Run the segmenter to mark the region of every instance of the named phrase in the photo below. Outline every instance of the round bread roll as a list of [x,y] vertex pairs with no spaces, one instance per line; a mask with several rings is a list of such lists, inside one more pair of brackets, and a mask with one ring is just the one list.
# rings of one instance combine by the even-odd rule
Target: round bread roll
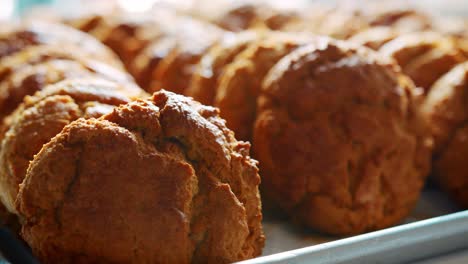
[[61,45],[65,44],[69,45],[73,45],[93,56],[94,58],[110,64],[119,68],[123,68],[121,63],[114,53],[97,40],[87,34],[81,32],[70,27],[58,24],[34,21],[34,23],[27,23],[0,35],[0,59],[13,53],[20,51],[29,46],[42,45],[40,44],[51,45]]
[[262,38],[265,33],[258,31],[244,31],[240,33],[227,33],[219,42],[206,52],[201,59],[192,77],[190,84],[185,93],[188,96],[192,97],[203,104],[212,105],[215,97],[219,79],[223,72],[224,68],[234,60],[236,56],[248,47],[252,43]]
[[466,59],[460,51],[453,38],[433,32],[420,32],[416,33],[411,33],[402,35],[387,43],[381,47],[380,52],[386,56],[394,58],[401,67],[404,73],[408,75],[414,82],[418,86],[422,87],[427,93],[434,82],[456,65],[462,62]]
[[430,155],[430,141],[418,109],[417,90],[409,79],[404,77],[390,60],[381,59],[377,54],[366,48],[356,48],[346,43],[323,38],[315,43],[297,49],[281,59],[269,72],[265,78],[258,100],[253,139],[253,153],[260,163],[264,196],[279,206],[297,222],[325,233],[339,235],[350,235],[383,228],[396,224],[409,214],[418,199],[429,169]]
[[[31,95],[45,87],[46,85],[55,83],[68,78],[72,78],[96,76],[119,82],[131,83],[133,79],[128,74],[101,62],[89,59],[82,58],[76,61],[70,57],[62,56],[57,56],[57,59],[53,58],[53,54],[45,55],[41,60],[41,55],[35,52],[43,52],[39,49],[34,49],[33,53],[26,50],[13,55],[15,58],[8,59],[6,58],[0,61],[0,118],[4,117],[13,111],[23,99],[27,95]],[[46,52],[51,50],[47,47]]]
[[47,263],[59,262],[64,263],[76,262],[89,263],[101,262],[112,263],[228,263],[257,256],[261,253],[264,241],[261,223],[262,216],[258,188],[260,181],[255,161],[249,158],[249,144],[236,141],[231,131],[227,129],[215,108],[204,106],[185,97],[161,90],[150,99],[137,101],[120,107],[99,119],[80,119],[70,124],[42,148],[31,163],[25,179],[21,185],[16,204],[23,221],[22,236],[40,260]]
[[177,40],[176,36],[170,34],[166,34],[153,41],[134,58],[129,67],[129,71],[136,80],[139,85],[146,90],[150,89],[153,79],[153,72],[159,65],[162,60],[167,57],[170,52],[175,48],[177,44]]
[[234,131],[237,139],[246,140],[250,140],[253,124],[255,120],[256,100],[260,90],[262,80],[272,66],[281,58],[287,54],[292,50],[307,43],[314,41],[314,38],[309,35],[304,34],[282,33],[277,32],[270,34],[263,39],[252,44],[237,56],[232,63],[226,66],[220,79],[216,91],[215,98],[213,105],[219,108],[222,117],[227,121],[228,127]]
[[205,52],[217,42],[222,36],[224,32],[218,28],[206,23],[186,18],[182,18],[176,24],[174,29],[176,44],[172,50],[160,62],[155,69],[151,71],[152,80],[147,90],[153,92],[163,89],[169,90],[183,95],[189,84],[189,83],[196,66]]
[[0,151],[0,199],[9,212],[16,213],[14,203],[18,190],[18,186],[24,179],[29,163],[45,143],[60,132],[64,126],[81,117],[89,118],[94,117],[99,117],[112,111],[114,106],[127,103],[131,100],[141,96],[142,90],[130,84],[119,84],[99,79],[77,79],[75,80],[67,80],[50,86],[30,97],[26,97],[24,101],[7,120],[4,128],[7,132],[2,141]]
[[468,157],[468,143],[466,139],[468,136],[468,126],[466,125],[468,120],[468,61],[457,66],[438,80],[432,87],[426,98],[422,107],[422,112],[427,119],[430,126],[430,130],[434,138],[433,170],[434,177],[445,191],[446,190],[462,207],[468,208],[468,172],[466,169],[466,157]]

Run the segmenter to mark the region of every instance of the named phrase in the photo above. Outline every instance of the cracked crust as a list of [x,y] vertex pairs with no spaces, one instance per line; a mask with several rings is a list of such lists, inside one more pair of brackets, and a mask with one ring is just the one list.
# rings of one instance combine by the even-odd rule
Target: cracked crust
[[435,148],[433,157],[434,161],[433,169],[435,178],[445,191],[455,199],[460,204],[468,209],[468,174],[466,168],[466,161],[468,145],[466,141],[468,134],[468,128],[467,124],[468,120],[468,61],[457,66],[438,80],[433,86],[422,107],[422,112],[427,119],[430,126],[430,130],[434,138]]
[[123,68],[121,62],[113,52],[97,40],[87,34],[66,26],[58,24],[34,21],[34,23],[26,23],[17,28],[13,28],[6,33],[0,34],[0,59],[13,53],[20,51],[29,46],[42,45],[74,45],[76,49],[82,50],[97,59],[110,64],[119,68]]
[[34,47],[29,47],[20,52],[4,58],[0,63],[0,117],[3,118],[12,112],[23,99],[27,95],[31,95],[49,85],[68,78],[89,77],[95,76],[122,83],[131,83],[133,80],[131,76],[126,73],[107,64],[82,56],[78,60],[77,57],[81,54],[71,55],[65,51],[57,51],[57,47],[49,46],[38,46]]
[[427,93],[436,80],[446,73],[456,65],[466,60],[453,38],[433,32],[417,32],[402,35],[387,43],[381,47],[380,52],[384,55],[394,58],[401,67],[403,72],[411,78],[417,86],[422,87]]
[[206,105],[213,105],[217,90],[218,82],[226,66],[234,61],[235,57],[253,43],[263,38],[265,33],[261,31],[244,31],[240,33],[228,33],[223,37],[221,41],[208,50],[201,59],[192,77],[189,88],[186,90],[185,94]]
[[18,186],[24,179],[29,163],[39,151],[43,145],[60,132],[64,126],[81,117],[89,118],[94,117],[99,117],[112,111],[115,106],[127,103],[132,99],[139,97],[142,93],[139,89],[131,85],[122,85],[100,79],[77,79],[64,81],[48,87],[32,96],[26,97],[24,101],[15,112],[6,119],[3,130],[7,131],[2,140],[0,151],[0,198],[9,212],[16,213],[14,203],[18,190]]
[[387,227],[396,224],[408,215],[418,198],[429,170],[430,152],[430,142],[425,134],[425,128],[418,112],[415,97],[417,90],[409,79],[405,78],[391,62],[382,59],[370,50],[323,38],[317,43],[299,48],[284,57],[273,67],[265,78],[258,102],[253,141],[253,151],[261,166],[263,194],[277,204],[298,222],[325,233],[341,235],[355,234]]
[[236,57],[233,62],[225,67],[224,72],[219,81],[213,105],[220,109],[221,116],[227,121],[228,127],[234,131],[238,139],[245,140],[251,140],[251,132],[255,118],[256,104],[256,99],[260,90],[263,79],[271,67],[281,58],[294,49],[309,42],[314,41],[314,37],[306,34],[274,33],[272,32],[263,39],[256,42],[249,46]]
[[24,221],[22,235],[39,258],[46,262],[77,263],[104,262],[131,263],[227,263],[254,257],[260,255],[264,242],[261,221],[261,207],[258,190],[260,180],[255,161],[248,156],[250,144],[234,140],[233,134],[219,117],[217,109],[199,104],[186,97],[163,91],[154,94],[152,98],[123,105],[99,119],[80,119],[72,123],[42,148],[29,167],[25,181],[21,185],[16,205]]

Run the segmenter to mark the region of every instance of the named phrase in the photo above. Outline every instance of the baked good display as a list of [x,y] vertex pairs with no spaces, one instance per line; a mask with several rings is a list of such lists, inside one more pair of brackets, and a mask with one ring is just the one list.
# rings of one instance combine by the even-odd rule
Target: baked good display
[[194,98],[198,101],[204,104],[213,104],[220,78],[224,71],[224,68],[235,60],[236,56],[244,50],[250,45],[259,40],[268,33],[260,31],[244,31],[240,33],[226,33],[221,40],[205,53],[200,60],[196,69],[193,74],[190,85],[185,92],[186,95]]
[[424,88],[426,94],[434,82],[457,64],[462,62],[467,59],[460,50],[453,38],[434,32],[415,32],[402,35],[383,45],[379,50],[381,54],[394,58],[401,67],[404,73],[408,75],[413,80],[417,86]]
[[416,97],[418,92],[410,80],[404,77],[391,60],[386,60],[370,50],[327,39],[322,39],[315,43],[297,49],[281,59],[269,72],[265,78],[257,102],[257,111],[252,143],[254,155],[259,161],[262,178],[262,194],[286,211],[295,221],[325,233],[338,235],[355,234],[387,227],[402,221],[410,212],[417,201],[429,170],[430,158],[430,138],[425,135],[427,131],[419,112]]
[[308,43],[314,41],[313,37],[307,34],[298,34],[280,33],[276,32],[269,35],[253,44],[248,47],[235,58],[233,62],[224,68],[224,72],[218,81],[218,86],[212,104],[220,109],[221,115],[227,122],[228,127],[234,131],[238,139],[245,140],[250,140],[256,109],[256,102],[261,86],[264,77],[273,65],[281,58],[297,47]]
[[468,206],[468,176],[466,168],[466,161],[468,146],[466,139],[468,133],[468,129],[466,123],[468,119],[468,109],[466,104],[468,96],[468,61],[455,67],[435,82],[427,96],[422,108],[422,112],[427,119],[431,133],[434,139],[433,170],[434,178],[449,195],[466,209]]
[[141,89],[129,83],[120,84],[102,79],[83,79],[70,79],[50,86],[32,96],[26,97],[24,101],[6,120],[4,126],[5,134],[2,138],[0,150],[0,199],[9,212],[16,213],[14,205],[19,185],[24,179],[29,163],[42,147],[46,143],[61,131],[64,126],[81,117],[89,118],[94,117],[99,117],[112,111],[113,107],[130,102],[142,95]]
[[68,125],[35,156],[21,185],[16,205],[24,222],[21,234],[40,260],[48,263],[91,262],[162,263],[228,263],[260,255],[264,240],[261,224],[262,215],[258,189],[260,179],[255,161],[248,156],[249,144],[237,141],[231,131],[227,129],[215,108],[201,105],[188,98],[161,90],[147,100],[139,100],[116,108],[113,112],[98,119],[80,119]]

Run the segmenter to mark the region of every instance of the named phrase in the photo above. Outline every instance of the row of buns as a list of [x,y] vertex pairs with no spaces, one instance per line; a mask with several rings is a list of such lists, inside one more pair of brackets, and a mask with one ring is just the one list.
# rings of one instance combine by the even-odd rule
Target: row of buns
[[216,108],[204,106],[186,97],[165,91],[160,91],[150,96],[136,85],[110,50],[90,36],[65,26],[35,22],[14,27],[0,37],[0,45],[7,51],[0,56],[3,122],[1,131],[0,170],[0,196],[4,209],[1,220],[13,228],[19,228],[19,235],[31,248],[35,256],[43,263],[227,263],[254,257],[260,254],[264,244],[257,163],[249,157],[249,144],[235,140],[232,130],[227,129]]
[[[443,189],[464,207],[468,206],[467,173],[464,168],[467,130],[465,126],[465,91],[468,87],[467,47],[464,32],[443,32],[433,25],[430,17],[414,10],[392,11],[331,8],[310,9],[306,12],[285,12],[262,6],[247,5],[235,7],[216,20],[160,9],[140,16],[121,14],[91,16],[65,22],[89,34],[82,33],[66,26],[36,22],[11,27],[0,35],[0,104],[2,118],[0,160],[0,197],[6,209],[3,219],[18,218],[21,236],[44,263],[132,262],[157,263],[224,263],[259,256],[264,243],[259,185],[266,210],[281,210],[290,216],[291,221],[327,234],[344,235],[363,233],[397,224],[410,214],[430,173]],[[324,34],[348,40],[339,40],[315,34]]]
[[[255,136],[256,127],[259,122],[259,111],[264,103],[262,97],[274,68],[293,51],[314,42],[317,33],[347,40],[347,45],[367,47],[376,51],[381,60],[392,60],[403,74],[410,77],[414,100],[412,104],[414,115],[420,115],[429,138],[420,139],[427,145],[435,144],[433,155],[434,165],[432,170],[434,177],[448,193],[465,207],[467,203],[464,187],[468,180],[462,167],[463,159],[446,158],[442,158],[451,137],[464,123],[464,111],[461,106],[452,104],[450,100],[461,100],[457,91],[466,88],[466,63],[468,56],[467,33],[464,26],[466,22],[432,17],[426,13],[408,8],[395,9],[383,4],[374,4],[327,7],[315,5],[304,10],[284,11],[262,4],[246,3],[229,7],[213,18],[200,21],[163,10],[157,10],[150,14],[146,23],[129,23],[127,17],[117,15],[105,17],[99,16],[72,21],[73,25],[94,35],[105,43],[110,39],[116,40],[120,34],[111,32],[126,28],[129,36],[120,39],[117,43],[138,42],[140,49],[134,56],[121,56],[128,69],[144,89],[151,92],[164,88],[192,97],[199,102],[219,108],[220,114],[239,139],[251,142],[254,150],[253,157],[259,160],[265,187],[272,173],[266,171],[280,171],[277,165],[267,169],[262,167],[268,164],[281,164],[289,168],[288,162],[298,156],[303,170],[308,170],[306,160],[296,153],[289,153],[290,158],[282,157],[275,161],[266,155],[264,159],[256,152],[257,146],[264,151],[265,142],[259,143],[267,135]],[[162,32],[159,27],[170,23],[175,32],[142,35],[154,37],[150,40],[139,37],[141,32],[154,31]],[[350,227],[348,231],[332,231],[334,224],[324,232],[335,233],[362,233],[366,228],[358,229]],[[355,76],[348,76],[349,80],[339,84],[346,86],[357,81]],[[287,178],[299,173],[289,172],[279,178]],[[306,105],[312,100],[309,93],[303,100]],[[299,97],[297,103],[287,107],[300,108]],[[188,28],[196,34],[188,34],[182,28]],[[126,53],[124,47],[123,51],[116,48],[118,54]],[[308,146],[307,149],[322,149],[316,146]],[[351,164],[352,170],[362,165]],[[311,177],[309,170],[304,178]],[[281,153],[286,148],[277,147]],[[456,142],[459,149],[462,142]],[[192,27],[186,26],[191,20]],[[389,82],[383,77],[381,82]],[[127,43],[121,46],[133,46]],[[214,28],[213,24],[223,29]],[[342,207],[345,202],[338,202]],[[282,196],[274,200],[282,200]]]

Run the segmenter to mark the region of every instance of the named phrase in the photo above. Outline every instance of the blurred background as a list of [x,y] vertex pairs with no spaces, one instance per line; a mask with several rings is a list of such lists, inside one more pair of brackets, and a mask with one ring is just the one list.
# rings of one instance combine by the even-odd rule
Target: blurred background
[[[16,18],[20,16],[39,15],[44,17],[59,14],[69,16],[77,16],[91,13],[110,12],[114,10],[125,10],[131,12],[141,12],[150,9],[155,6],[171,6],[184,11],[196,10],[209,15],[210,11],[224,5],[227,2],[234,2],[238,3],[241,1],[229,0],[123,0],[108,0],[104,1],[88,0],[0,0],[0,20],[8,20]],[[385,1],[381,0],[380,2],[387,2],[392,6],[412,6],[423,9],[435,15],[446,16],[468,16],[468,0],[427,0]],[[322,2],[328,4],[332,4],[338,2],[331,0],[258,0],[258,2],[266,2],[283,9],[293,8],[313,2]],[[340,5],[355,4],[363,0],[345,0],[339,2]]]

